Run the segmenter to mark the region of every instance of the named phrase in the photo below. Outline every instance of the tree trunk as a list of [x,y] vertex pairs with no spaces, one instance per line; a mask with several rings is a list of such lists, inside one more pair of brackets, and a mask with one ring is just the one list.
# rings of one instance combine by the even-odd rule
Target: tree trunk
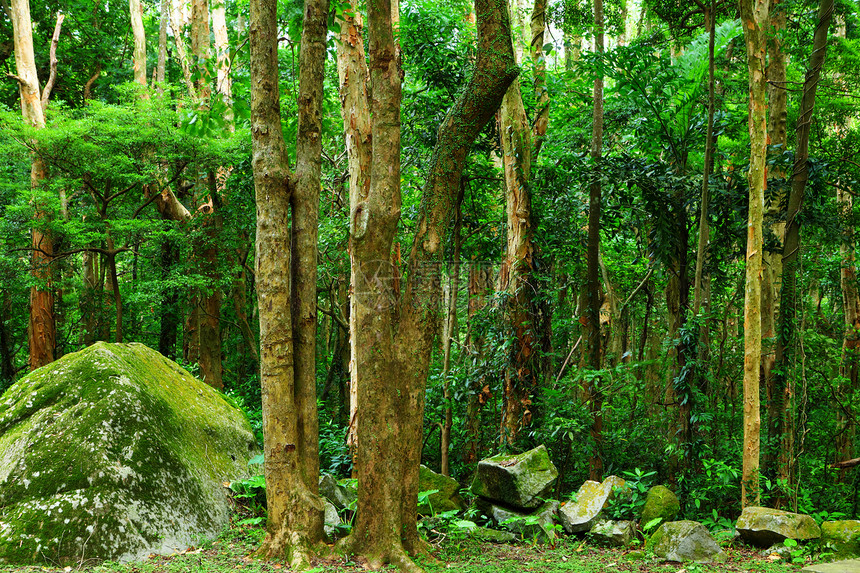
[[783,416],[780,463],[785,467],[779,474],[788,476],[790,486],[795,480],[795,464],[792,407],[793,386],[788,375],[794,351],[796,332],[795,318],[797,305],[796,274],[800,259],[800,220],[798,216],[803,204],[803,198],[808,177],[808,152],[809,136],[819,76],[825,60],[828,30],[833,12],[833,0],[820,0],[818,16],[809,63],[804,82],[802,99],[796,130],[797,146],[792,174],[782,255],[783,275],[780,293],[779,320],[777,337],[774,396],[784,395]]
[[158,59],[156,71],[156,80],[158,92],[162,94],[163,88],[159,85],[164,83],[166,78],[167,36],[167,29],[169,21],[170,10],[169,5],[170,0],[161,0],[160,11],[159,32]]
[[146,87],[147,80],[146,55],[146,47],[145,34],[142,19],[142,7],[139,0],[129,0],[130,16],[132,30],[134,38],[133,59],[133,68],[134,82]]
[[447,309],[445,314],[446,334],[443,340],[443,380],[444,418],[442,423],[440,443],[441,473],[446,476],[450,476],[449,454],[451,434],[453,423],[453,407],[450,389],[450,371],[452,340],[458,336],[457,329],[457,306],[459,286],[460,262],[462,239],[461,235],[462,219],[462,203],[464,192],[464,184],[461,180],[461,187],[455,206],[453,236],[454,247],[449,268],[450,283]]
[[[587,272],[585,336],[588,368],[595,372],[601,369],[603,357],[600,330],[600,269],[599,260],[601,197],[602,193],[601,174],[603,123],[603,76],[599,73],[595,76],[593,91],[593,126],[591,148],[591,158],[594,165],[589,194],[587,260]],[[593,449],[589,458],[589,479],[601,482],[603,471],[602,446],[603,416],[602,412],[603,400],[600,377],[595,375],[588,378],[585,384],[586,397],[592,418],[592,423],[590,432]],[[602,57],[604,49],[604,39],[603,0],[594,0],[594,33],[595,51],[597,58]]]
[[[784,480],[788,477],[781,468],[785,467],[783,463],[777,463],[780,457],[785,403],[784,396],[776,391],[773,372],[775,361],[776,318],[778,314],[779,293],[782,273],[782,253],[765,249],[763,253],[762,282],[762,335],[764,347],[762,353],[762,379],[765,383],[768,405],[766,409],[767,431],[769,447],[765,451],[763,466],[768,475],[776,476]],[[782,48],[782,37],[786,24],[786,10],[781,0],[772,0],[770,21],[771,29],[768,38],[768,64],[767,68],[768,92],[768,127],[769,155],[773,157],[785,152],[787,144],[787,106],[786,57]],[[784,234],[785,223],[781,216],[781,207],[785,198],[785,191],[779,188],[765,211],[770,223],[770,230],[781,241]],[[768,174],[771,179],[784,180],[786,175],[781,169],[777,168]],[[775,507],[782,503],[782,499],[777,499]]]
[[[257,204],[256,282],[260,315],[260,370],[263,399],[265,474],[267,484],[268,532],[259,553],[271,557],[286,554],[291,567],[304,570],[310,566],[310,554],[322,540],[323,501],[317,494],[318,466],[315,386],[307,387],[307,379],[313,379],[315,368],[309,373],[296,371],[298,367],[307,368],[307,341],[303,338],[309,321],[315,322],[316,289],[311,300],[298,300],[294,307],[291,300],[306,294],[306,290],[296,289],[291,264],[284,262],[285,253],[310,265],[315,278],[316,255],[301,250],[307,247],[307,229],[314,210],[304,205],[295,206],[308,200],[307,188],[320,185],[318,177],[314,182],[314,162],[319,163],[317,143],[308,139],[319,138],[319,111],[322,82],[327,1],[308,0],[305,7],[300,85],[300,136],[297,148],[304,181],[294,181],[289,171],[286,147],[282,136],[278,83],[278,57],[277,3],[273,0],[252,0],[250,36],[251,55],[253,162]],[[301,227],[293,234],[288,226],[291,199],[293,203],[293,224]]]
[[742,507],[760,504],[759,468],[760,456],[760,423],[759,372],[761,361],[761,307],[762,227],[764,192],[767,183],[766,160],[767,145],[766,96],[767,85],[765,73],[766,35],[768,24],[769,0],[741,0],[740,7],[746,42],[749,77],[749,129],[751,150],[749,175],[749,215],[746,258],[746,276],[744,318],[744,426],[742,488],[741,499]]
[[466,156],[481,129],[493,115],[518,69],[514,64],[506,6],[498,0],[477,0],[478,48],[474,74],[441,125],[422,202],[409,261],[408,281],[403,292],[399,292],[399,271],[391,263],[393,241],[400,215],[400,74],[392,31],[391,5],[386,1],[369,4],[370,69],[373,92],[371,123],[373,149],[369,191],[351,210],[350,231],[355,264],[353,352],[357,363],[358,437],[356,467],[359,486],[358,509],[353,533],[343,544],[366,556],[372,569],[390,561],[404,570],[420,570],[409,557],[424,550],[417,532],[418,469],[421,455],[424,393],[432,344],[440,321],[438,272],[443,240],[450,221]]
[[[37,154],[33,154],[31,169],[31,186],[34,191],[33,202],[35,210],[34,219],[41,223],[32,229],[31,273],[35,283],[30,292],[30,309],[28,333],[29,347],[29,366],[31,371],[53,361],[56,341],[56,326],[54,312],[54,296],[51,264],[53,259],[53,240],[50,234],[40,228],[49,218],[49,214],[35,192],[47,178],[47,168]],[[15,60],[23,120],[36,129],[44,129],[45,122],[34,55],[29,0],[12,0],[10,10],[13,28]]]
[[[487,294],[492,292],[493,284],[492,269],[486,265],[473,261],[469,268],[469,281],[468,290],[469,294],[468,313],[470,323],[467,349],[473,365],[480,365],[484,358],[486,347],[486,341],[483,333],[478,330],[475,323],[477,315],[487,306]],[[490,391],[484,377],[476,377],[469,392],[466,416],[467,446],[464,461],[468,467],[474,466],[479,461],[481,450],[481,425],[480,414],[483,407],[490,397]]]
[[4,290],[0,296],[0,392],[4,391],[11,384],[14,379],[16,372],[14,365],[13,346],[13,342],[11,334],[6,324],[12,317],[12,299],[8,292]]
[[[837,198],[844,216],[843,241],[840,250],[842,256],[841,273],[841,282],[845,330],[839,375],[842,382],[839,392],[842,398],[847,398],[844,403],[849,404],[854,391],[858,388],[858,369],[860,369],[860,295],[858,295],[853,227],[852,225],[853,197],[840,186],[837,190]],[[855,430],[853,421],[837,406],[836,411],[838,433],[836,443],[837,459],[849,459],[853,454],[853,446]],[[839,481],[845,481],[847,471],[843,468],[839,473]]]
[[181,2],[178,0],[168,0],[170,3],[170,25],[173,32],[178,62],[182,71],[185,84],[189,94],[192,100],[196,100],[197,96],[196,91],[192,77],[191,67],[183,34],[183,30],[185,22],[181,12]]
[[211,92],[210,83],[210,78],[207,66],[210,54],[209,0],[191,0],[191,23],[190,36],[191,52],[195,61],[195,72],[198,77],[196,88],[196,102],[201,103],[207,103]]
[[[179,296],[178,289],[174,287],[168,287],[164,293],[161,303],[160,318],[159,345],[158,349],[161,354],[175,361],[176,356],[177,334],[179,323]],[[165,239],[161,246],[161,278],[164,283],[168,283],[171,271],[178,261],[178,250],[172,239]]]
[[545,39],[547,0],[535,0],[531,17],[531,56],[534,66],[534,82],[533,86],[535,99],[537,103],[533,131],[533,161],[539,153],[548,128],[550,100],[549,92],[546,83],[546,65],[544,48]]
[[511,347],[510,364],[505,373],[502,417],[500,432],[502,443],[513,444],[516,440],[520,430],[530,422],[532,397],[537,388],[537,358],[533,308],[530,283],[534,248],[532,240],[530,177],[532,145],[530,128],[523,104],[519,80],[514,80],[504,97],[499,113],[499,126],[504,173],[507,228],[506,255],[500,270],[498,291],[507,293],[507,313],[515,340]]

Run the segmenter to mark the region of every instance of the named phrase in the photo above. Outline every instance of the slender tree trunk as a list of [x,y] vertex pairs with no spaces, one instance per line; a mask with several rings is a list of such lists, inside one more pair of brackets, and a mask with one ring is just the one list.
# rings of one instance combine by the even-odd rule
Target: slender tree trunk
[[[843,229],[843,240],[840,249],[842,258],[841,271],[841,281],[845,330],[839,376],[843,381],[839,392],[845,403],[850,404],[850,398],[858,387],[858,369],[860,369],[860,297],[858,293],[852,219],[853,197],[840,186],[837,190],[837,198],[846,222]],[[845,460],[853,457],[853,446],[855,430],[852,418],[847,417],[839,407],[835,408],[839,432],[836,445],[837,459]],[[847,469],[842,469],[838,475],[839,481],[846,481]]]
[[12,299],[8,292],[4,290],[0,296],[0,393],[10,385],[14,379],[16,372],[14,365],[13,346],[12,336],[7,327],[7,321],[12,320]]
[[226,3],[219,0],[212,5],[211,15],[212,16],[214,43],[217,60],[217,70],[216,93],[219,93],[226,108],[225,120],[232,131],[233,127],[232,88],[230,73],[230,50],[226,19]]
[[[162,355],[175,360],[176,356],[177,334],[179,323],[179,292],[175,287],[168,287],[164,293],[160,311],[159,351]],[[172,239],[167,239],[162,242],[161,249],[161,277],[163,282],[167,283],[173,268],[178,262],[178,250]]]
[[762,265],[762,228],[764,193],[767,183],[766,160],[767,144],[766,140],[767,132],[767,85],[765,73],[766,51],[766,36],[769,18],[769,0],[741,0],[740,5],[746,43],[749,75],[749,129],[751,150],[749,175],[749,217],[747,243],[744,318],[744,426],[742,487],[741,502],[743,507],[760,504],[759,468],[760,460],[760,411],[759,382],[761,358],[761,286],[760,277]]
[[[170,11],[170,0],[161,0],[160,11],[159,32],[158,59],[156,71],[156,84],[164,84],[166,77],[167,39],[167,29],[169,21]],[[161,86],[157,87],[160,94],[164,91]]]
[[797,299],[796,284],[796,274],[800,259],[800,220],[798,216],[803,205],[803,198],[808,177],[808,152],[809,136],[819,77],[825,60],[828,29],[833,15],[833,0],[820,0],[818,15],[809,62],[804,82],[803,93],[796,130],[797,146],[792,174],[782,257],[783,274],[780,292],[779,319],[777,338],[774,393],[784,396],[783,416],[782,451],[780,462],[786,469],[781,469],[780,475],[788,476],[790,486],[795,480],[794,432],[792,413],[793,386],[788,375],[793,355],[797,328],[795,324],[796,309],[800,303]]
[[[262,555],[273,556],[286,554],[291,567],[301,570],[310,567],[310,554],[322,540],[323,501],[317,494],[318,466],[315,386],[307,388],[307,381],[315,373],[298,372],[297,367],[308,367],[305,333],[309,321],[315,321],[316,291],[311,300],[298,300],[294,306],[291,300],[307,294],[297,287],[291,264],[284,259],[287,253],[311,266],[315,278],[316,254],[306,252],[309,216],[307,205],[295,206],[308,200],[307,188],[320,185],[319,179],[313,180],[319,162],[317,142],[308,141],[319,137],[319,110],[322,86],[325,29],[327,2],[308,0],[305,6],[300,86],[298,161],[305,181],[294,180],[289,171],[286,148],[281,129],[278,82],[278,58],[277,2],[270,0],[252,0],[250,38],[251,54],[253,163],[257,202],[256,282],[260,315],[260,370],[263,395],[265,474],[267,484],[268,532],[260,551]],[[288,226],[291,200],[293,204],[293,224],[301,227],[292,233]]]
[[[474,365],[480,365],[484,358],[486,347],[486,339],[476,326],[477,315],[487,306],[486,295],[492,291],[493,280],[492,270],[486,265],[473,261],[469,268],[469,284],[468,289],[469,295],[468,312],[470,324],[469,329],[468,352]],[[481,422],[480,418],[481,410],[490,397],[490,390],[483,377],[476,378],[469,394],[466,417],[467,443],[464,461],[468,467],[474,466],[479,461],[481,450]]]
[[[766,410],[768,443],[763,460],[764,472],[786,480],[788,476],[783,474],[780,469],[785,464],[777,462],[781,455],[785,400],[783,394],[776,391],[773,372],[775,361],[776,318],[778,314],[779,293],[782,273],[782,253],[765,250],[763,254],[762,281],[762,379],[765,384],[768,403]],[[782,46],[782,37],[786,24],[786,10],[781,0],[772,0],[770,21],[771,29],[768,35],[768,64],[767,69],[768,91],[768,126],[769,156],[774,157],[785,152],[787,144],[787,107],[786,58]],[[781,210],[785,197],[785,190],[778,189],[766,210],[771,232],[781,240],[784,234],[785,223],[781,216]],[[775,168],[768,173],[771,180],[785,180],[785,174],[781,169]],[[784,501],[781,497],[774,502],[778,506]]]
[[191,67],[183,34],[183,30],[185,22],[181,11],[181,4],[179,0],[168,0],[170,3],[170,25],[173,32],[178,62],[181,68],[185,84],[192,101],[197,99],[196,89],[192,77]]
[[455,206],[453,234],[453,241],[454,245],[451,262],[449,266],[450,280],[448,303],[445,320],[446,326],[445,330],[446,334],[443,340],[443,379],[444,418],[441,429],[441,474],[450,477],[449,453],[452,427],[453,423],[453,407],[450,389],[450,373],[452,340],[458,336],[457,329],[457,306],[459,286],[460,262],[462,239],[461,235],[462,219],[462,203],[464,192],[464,184],[461,180],[461,188]]
[[211,93],[210,78],[207,65],[210,55],[209,0],[191,0],[191,23],[190,36],[191,52],[195,61],[195,72],[198,77],[196,88],[196,101],[206,104]]
[[534,95],[537,103],[533,131],[533,160],[538,156],[548,128],[549,117],[550,98],[546,83],[546,65],[544,48],[545,39],[547,0],[535,0],[531,17],[531,56],[534,66]]
[[[601,369],[603,357],[600,330],[600,273],[599,260],[601,197],[602,193],[601,176],[603,121],[603,75],[599,73],[595,76],[593,92],[593,124],[591,148],[591,158],[594,165],[589,195],[587,261],[587,303],[585,327],[585,339],[587,347],[587,360],[588,368],[595,372]],[[593,449],[589,458],[589,478],[596,481],[602,480],[603,468],[602,450],[603,406],[603,395],[599,376],[592,376],[586,383],[585,389],[592,418],[592,423],[590,432]],[[597,57],[602,57],[604,49],[603,0],[594,0],[594,32],[595,52]]]

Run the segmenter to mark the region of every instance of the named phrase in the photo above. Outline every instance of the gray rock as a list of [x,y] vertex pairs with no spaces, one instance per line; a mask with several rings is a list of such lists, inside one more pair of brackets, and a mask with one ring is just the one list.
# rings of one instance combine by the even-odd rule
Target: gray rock
[[703,525],[694,521],[676,521],[662,524],[648,541],[647,547],[657,556],[670,561],[691,561],[699,563],[720,562],[726,560],[726,555]]
[[625,547],[629,545],[636,535],[633,522],[628,521],[598,520],[592,527],[589,533],[593,540],[599,543],[612,546]]
[[432,471],[422,464],[419,469],[419,492],[437,490],[437,492],[429,496],[428,503],[418,505],[418,514],[424,516],[452,510],[461,511],[465,509],[465,504],[459,493],[460,484],[454,479]]
[[498,527],[516,534],[526,541],[537,540],[542,542],[556,538],[556,533],[553,527],[554,519],[558,509],[558,501],[551,500],[546,502],[538,509],[531,513],[522,513],[495,505],[489,507],[489,516]]
[[609,476],[601,483],[593,481],[587,481],[581,486],[576,495],[576,501],[567,502],[559,509],[559,519],[567,533],[579,533],[589,531],[614,494],[615,488],[623,488],[625,484],[624,480],[616,476]]
[[336,527],[342,523],[336,506],[326,499],[325,503],[324,520],[324,530],[326,535],[330,540],[334,540],[337,536],[338,528]]
[[319,494],[331,503],[338,511],[346,508],[357,499],[357,492],[340,484],[335,477],[329,474],[324,474],[320,476],[319,485]]
[[533,509],[542,505],[544,497],[548,495],[558,475],[557,470],[550,460],[545,446],[542,445],[534,449],[517,455],[498,455],[479,462],[471,488],[472,493],[489,500],[516,508]]
[[663,485],[651,487],[647,495],[640,522],[643,528],[654,519],[660,518],[662,523],[675,520],[680,510],[680,504],[678,499],[673,492]]
[[767,547],[781,542],[788,538],[799,540],[816,539],[820,537],[820,529],[812,517],[807,515],[760,507],[746,507],[737,521],[736,528],[740,536],[746,542],[761,547]]
[[478,526],[468,529],[468,534],[469,536],[481,541],[493,543],[515,543],[518,539],[517,535],[509,531],[504,531]]
[[802,569],[801,572],[812,573],[860,573],[860,559],[853,559],[851,560],[838,561],[830,563],[810,565]]
[[841,521],[830,521],[824,522],[821,526],[821,542],[831,547],[837,557],[843,558],[860,556],[860,521],[854,520],[843,520]]
[[21,564],[46,561],[52,565],[77,564],[92,557],[117,561],[141,559],[152,553],[167,554],[198,544],[201,539],[217,537],[229,521],[230,507],[224,482],[249,477],[248,459],[258,453],[255,439],[246,417],[220,394],[163,356],[141,344],[108,344],[102,342],[68,355],[20,379],[0,397],[0,562]]

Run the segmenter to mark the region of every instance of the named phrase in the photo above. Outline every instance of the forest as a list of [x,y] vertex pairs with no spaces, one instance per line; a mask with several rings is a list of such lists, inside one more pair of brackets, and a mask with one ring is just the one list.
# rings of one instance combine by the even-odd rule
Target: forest
[[860,502],[860,291],[857,275],[854,195],[860,191],[860,8],[856,0],[374,0],[128,0],[0,0],[0,335],[0,392],[30,372],[99,341],[142,343],[176,362],[243,408],[264,453],[268,516],[261,552],[306,567],[321,538],[322,516],[316,503],[319,473],[359,480],[357,508],[346,550],[410,571],[418,570],[411,558],[426,552],[414,508],[421,464],[467,485],[483,458],[545,446],[559,473],[553,496],[562,500],[584,482],[617,475],[644,486],[668,484],[680,499],[680,515],[715,528],[732,523],[746,506],[767,506],[829,519],[857,519]]

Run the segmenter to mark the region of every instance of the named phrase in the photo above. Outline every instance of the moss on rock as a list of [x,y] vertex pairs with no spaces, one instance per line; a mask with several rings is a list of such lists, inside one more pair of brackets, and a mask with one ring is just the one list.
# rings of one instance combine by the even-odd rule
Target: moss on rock
[[836,557],[860,557],[860,521],[854,520],[843,520],[839,521],[828,521],[821,524],[821,542],[832,547]]
[[67,356],[24,377],[6,391],[0,404],[0,562],[13,563],[47,562],[65,564],[89,558],[131,560],[153,553],[169,553],[218,534],[229,519],[229,506],[222,482],[247,476],[247,459],[256,453],[256,442],[245,417],[218,393],[163,356],[141,344],[98,344]]
[[787,538],[798,540],[817,539],[821,534],[820,529],[812,517],[808,515],[761,507],[745,507],[737,521],[736,528],[741,537],[748,543],[762,547],[767,547],[776,543],[780,543]]
[[460,511],[465,510],[465,504],[459,493],[460,484],[454,479],[435,472],[421,464],[419,471],[419,492],[436,490],[437,492],[429,496],[428,503],[418,505],[418,511],[419,515],[427,516],[436,513],[455,510]]
[[676,521],[662,524],[647,542],[647,549],[653,552],[656,556],[671,561],[691,561],[700,563],[719,562],[725,561],[726,555],[703,525],[694,521]]
[[472,494],[517,508],[533,509],[542,505],[543,499],[550,491],[558,475],[558,471],[549,459],[547,451],[543,444],[536,448],[520,454],[511,455],[501,454],[480,461],[471,488]]
[[678,499],[673,492],[663,485],[659,485],[653,487],[649,490],[641,516],[641,523],[643,527],[647,524],[655,519],[660,518],[662,523],[675,520],[680,510],[680,504]]

